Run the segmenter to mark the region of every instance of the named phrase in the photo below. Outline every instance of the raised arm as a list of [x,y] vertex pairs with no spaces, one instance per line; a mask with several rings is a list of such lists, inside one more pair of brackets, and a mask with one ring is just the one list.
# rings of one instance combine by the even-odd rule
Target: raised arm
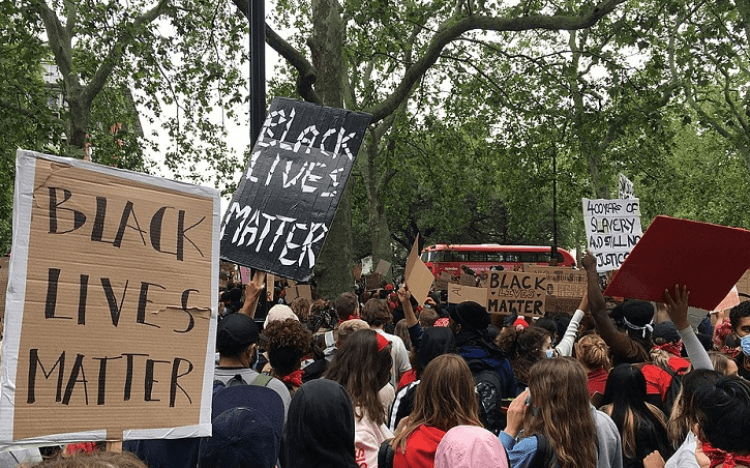
[[710,359],[706,351],[701,344],[688,320],[689,296],[690,293],[685,286],[674,285],[674,299],[667,288],[665,291],[665,302],[667,306],[667,313],[672,321],[675,325],[684,344],[692,365],[694,369],[713,369]]
[[588,302],[589,308],[595,320],[598,332],[610,348],[613,354],[631,362],[640,352],[639,347],[627,334],[619,332],[607,313],[605,300],[599,285],[599,278],[596,269],[596,259],[589,250],[583,257],[581,262],[587,272],[588,294]]

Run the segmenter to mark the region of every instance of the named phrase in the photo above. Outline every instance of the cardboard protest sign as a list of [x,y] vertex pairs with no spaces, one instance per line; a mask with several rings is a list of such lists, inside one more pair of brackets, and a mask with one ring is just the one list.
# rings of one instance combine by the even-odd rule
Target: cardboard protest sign
[[219,193],[214,190],[69,159],[18,150],[16,163],[11,270],[6,307],[6,328],[0,392],[0,445],[19,441],[41,443],[112,439],[173,438],[209,436],[219,275]]
[[433,274],[420,258],[419,253],[419,237],[417,236],[407,261],[405,269],[405,277],[406,283],[413,297],[417,300],[419,304],[423,304],[428,295],[434,279]]
[[514,309],[520,315],[535,317],[540,317],[544,315],[545,303],[547,295],[545,275],[523,272],[504,271],[488,271],[487,308],[488,312],[506,315],[510,315]]
[[382,284],[382,278],[380,274],[372,273],[367,275],[363,275],[364,281],[364,286],[366,291],[371,291],[376,290],[381,288]]
[[488,292],[486,288],[473,287],[456,284],[450,284],[448,288],[448,303],[453,304],[458,304],[465,301],[472,301],[480,304],[486,308],[487,306],[487,300]]
[[435,285],[436,289],[441,290],[447,290],[449,282],[452,280],[452,276],[448,273],[444,272],[442,272],[440,276],[440,277],[435,279]]
[[738,297],[739,295],[740,302],[742,302],[750,300],[750,269],[749,271],[745,271],[743,275],[737,283]]
[[6,291],[8,283],[9,267],[9,257],[0,257],[0,322],[2,322],[4,318],[5,312],[5,307]]
[[272,103],[241,180],[222,222],[221,235],[221,257],[241,265],[259,269],[300,281],[308,281],[331,223],[371,116],[367,114],[347,111],[289,99],[276,98]]
[[635,199],[634,190],[634,186],[632,182],[623,174],[619,174],[619,181],[618,185],[619,199],[624,200]]
[[391,263],[384,260],[380,260],[375,271],[375,273],[377,273],[381,275],[381,276],[385,276],[389,270],[391,265]]
[[573,270],[572,268],[543,266],[531,265],[525,271],[532,273],[541,274],[545,275],[547,282],[547,291],[550,296],[554,296],[558,298],[574,298],[581,299],[587,290],[587,276],[585,270]]
[[285,301],[288,305],[297,298],[302,297],[312,302],[312,296],[311,287],[308,285],[297,285],[295,286],[290,286],[285,288]]
[[460,277],[459,282],[460,285],[467,286],[476,287],[476,277],[473,275],[468,274],[464,273],[461,273]]
[[557,297],[548,295],[545,300],[545,305],[544,309],[546,313],[564,314],[570,316],[574,314],[580,304],[581,298]]
[[686,285],[690,293],[690,305],[707,310],[713,310],[742,276],[750,265],[750,231],[700,222],[657,216],[612,280],[606,290],[605,295],[627,297],[660,302],[664,301],[664,292],[668,287],[673,294],[675,284]]
[[639,203],[639,199],[621,200],[608,200],[602,199],[592,200],[584,198],[582,202],[588,247],[597,258],[597,271],[601,273],[620,268],[630,252],[639,240],[642,234]]
[[249,268],[240,266],[239,269],[241,281],[241,284],[245,285],[251,281],[252,276],[251,269]]

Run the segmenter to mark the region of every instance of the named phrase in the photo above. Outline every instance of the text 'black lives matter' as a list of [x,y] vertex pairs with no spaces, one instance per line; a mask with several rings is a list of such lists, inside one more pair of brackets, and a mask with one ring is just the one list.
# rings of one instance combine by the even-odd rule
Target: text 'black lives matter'
[[222,221],[220,258],[245,266],[259,269],[299,281],[308,281],[321,249],[371,117],[367,114],[338,109],[277,97],[272,103],[265,123],[255,144],[241,180]]

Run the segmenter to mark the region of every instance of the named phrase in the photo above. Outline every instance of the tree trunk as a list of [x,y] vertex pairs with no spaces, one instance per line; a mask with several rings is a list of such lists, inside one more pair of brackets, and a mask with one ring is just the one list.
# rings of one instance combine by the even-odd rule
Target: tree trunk
[[73,89],[66,92],[66,100],[68,104],[70,113],[69,120],[69,127],[67,135],[68,139],[68,146],[72,148],[85,149],[87,131],[90,123],[91,107],[91,102],[87,102],[83,97],[80,89]]
[[381,194],[382,185],[380,180],[381,174],[376,165],[376,161],[380,149],[381,139],[378,130],[370,132],[372,137],[363,146],[360,152],[365,159],[361,161],[362,171],[365,181],[368,198],[368,209],[373,265],[377,265],[380,260],[392,261],[392,254],[390,236],[390,231]]
[[[312,5],[313,32],[308,42],[312,53],[313,64],[319,73],[315,86],[317,93],[327,106],[343,108],[344,94],[343,80],[345,69],[342,49],[346,30],[341,17],[341,7],[336,0],[313,0]],[[353,289],[354,283],[352,274],[353,256],[352,222],[351,215],[351,182],[349,182],[341,197],[332,223],[314,270],[318,295],[333,300],[340,294]]]

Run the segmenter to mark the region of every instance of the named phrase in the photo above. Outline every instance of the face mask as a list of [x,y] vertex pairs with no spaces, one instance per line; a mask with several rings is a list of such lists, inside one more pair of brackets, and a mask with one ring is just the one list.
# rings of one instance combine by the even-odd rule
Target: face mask
[[742,351],[745,356],[750,358],[750,335],[743,337],[741,341],[741,347]]
[[546,358],[548,358],[549,359],[554,357],[555,355],[555,350],[552,348],[546,350]]

